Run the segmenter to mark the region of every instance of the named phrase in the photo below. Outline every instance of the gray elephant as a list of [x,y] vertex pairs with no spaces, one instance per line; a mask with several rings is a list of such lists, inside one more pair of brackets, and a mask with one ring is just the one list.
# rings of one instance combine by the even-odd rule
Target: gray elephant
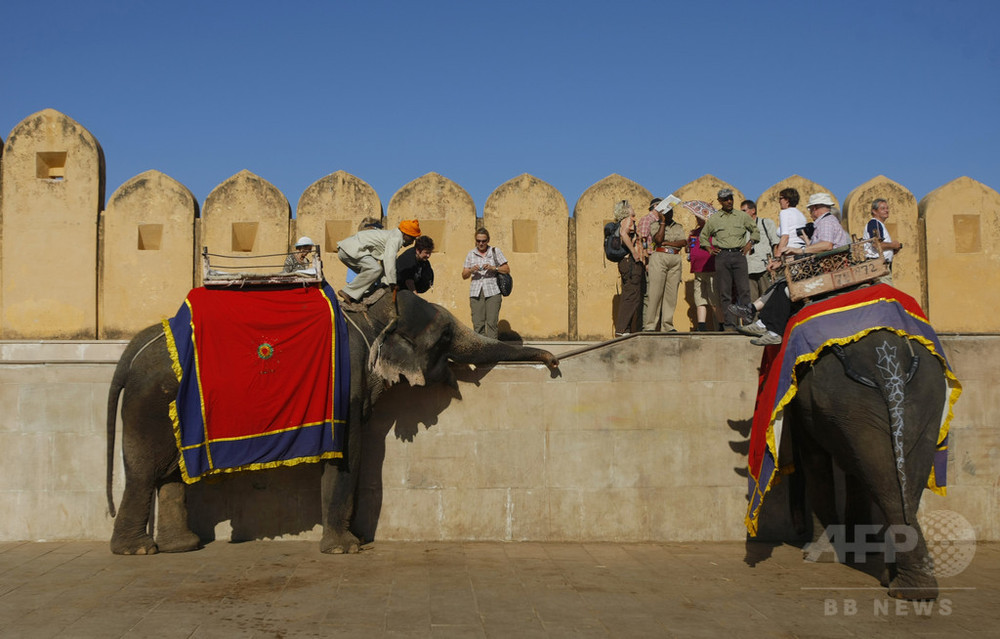
[[[400,291],[396,298],[386,293],[363,312],[345,311],[349,334],[351,371],[350,401],[344,459],[324,462],[321,483],[323,535],[320,550],[327,553],[351,553],[359,551],[359,540],[350,530],[354,510],[361,455],[362,432],[369,420],[373,405],[387,386],[403,377],[413,386],[444,382],[458,387],[448,362],[487,364],[502,361],[540,361],[556,374],[559,361],[548,351],[498,341],[475,334],[441,306],[426,302],[408,291]],[[188,551],[200,547],[200,539],[188,527],[184,485],[179,468],[179,454],[169,415],[170,402],[176,398],[178,386],[161,325],[146,328],[128,344],[115,370],[109,392],[107,423],[107,496],[110,514],[115,518],[110,550],[117,554],[145,554]],[[119,396],[122,392],[122,449],[126,482],[121,504],[116,516],[112,488],[112,475]],[[156,541],[149,533],[149,516],[154,492],[159,502]],[[374,344],[378,357],[369,357]]]
[[[833,550],[844,560],[845,543],[882,543],[862,536],[864,532],[885,528],[883,585],[887,585],[891,596],[907,599],[936,599],[937,584],[927,546],[916,516],[921,496],[931,474],[943,417],[949,408],[947,374],[942,361],[918,341],[907,339],[890,330],[876,330],[853,342],[828,348],[814,363],[799,366],[799,390],[786,411],[795,454],[794,467],[804,473],[805,491],[814,512],[813,541],[804,551],[807,559],[827,559]],[[846,473],[846,516],[839,516],[834,492],[833,462]],[[834,531],[832,546],[824,533]],[[879,515],[873,521],[873,504]],[[861,555],[853,560],[863,562]]]

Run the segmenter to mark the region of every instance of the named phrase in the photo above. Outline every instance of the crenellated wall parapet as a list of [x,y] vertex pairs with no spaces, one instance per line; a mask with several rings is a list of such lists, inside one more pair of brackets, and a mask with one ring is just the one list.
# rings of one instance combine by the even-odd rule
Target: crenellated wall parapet
[[[280,268],[281,256],[303,234],[321,245],[326,277],[337,288],[345,281],[346,270],[336,257],[336,243],[355,232],[362,218],[377,217],[392,227],[404,219],[419,219],[424,233],[435,239],[435,285],[425,296],[468,322],[468,283],[459,276],[476,228],[485,225],[510,262],[516,285],[514,294],[503,301],[501,335],[531,339],[593,340],[611,338],[620,282],[617,266],[606,261],[601,250],[604,224],[612,219],[613,203],[626,198],[642,216],[655,192],[617,173],[598,180],[574,200],[535,176],[522,174],[498,186],[482,205],[481,218],[470,194],[451,179],[431,171],[398,189],[384,209],[380,195],[360,177],[339,169],[315,181],[300,197],[294,213],[285,194],[263,177],[244,170],[222,181],[200,205],[185,186],[158,171],[144,171],[116,189],[106,204],[104,156],[99,143],[83,126],[58,111],[46,108],[15,125],[3,144],[0,171],[0,339],[66,339],[123,338],[176,311],[187,289],[201,282],[201,251],[237,256],[246,268]],[[874,198],[885,198],[891,206],[890,234],[905,245],[894,262],[893,283],[922,302],[939,331],[992,332],[1000,330],[1000,320],[991,311],[1000,285],[1000,193],[964,176],[939,187],[920,200],[900,184],[880,174],[841,197],[833,193],[848,232],[861,236]],[[803,209],[810,194],[830,189],[797,174],[778,181],[756,197],[709,173],[672,191],[683,200],[699,199],[714,203],[718,188],[731,187],[737,200],[756,199],[760,216],[778,220],[777,192],[788,186],[800,190]],[[690,330],[693,322],[693,278],[686,268],[673,323],[681,331]],[[695,227],[695,217],[679,206],[675,217],[687,230]]]

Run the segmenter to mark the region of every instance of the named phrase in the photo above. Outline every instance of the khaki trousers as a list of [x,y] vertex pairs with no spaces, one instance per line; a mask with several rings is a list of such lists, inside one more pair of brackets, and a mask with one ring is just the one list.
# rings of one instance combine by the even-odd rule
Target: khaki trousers
[[653,252],[648,259],[647,286],[643,310],[643,331],[656,331],[659,323],[659,330],[665,332],[674,330],[673,320],[678,294],[678,289],[682,275],[683,259],[681,255],[661,252]]

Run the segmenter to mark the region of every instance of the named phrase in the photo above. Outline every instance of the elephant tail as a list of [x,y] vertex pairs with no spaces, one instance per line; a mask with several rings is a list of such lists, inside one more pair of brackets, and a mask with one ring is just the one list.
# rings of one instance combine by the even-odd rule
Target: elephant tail
[[902,503],[904,523],[910,525],[904,437],[905,424],[904,415],[906,385],[916,373],[920,360],[914,352],[908,339],[902,339],[909,351],[910,361],[908,369],[904,369],[900,358],[902,345],[898,342],[893,344],[887,339],[875,348],[876,356],[877,380],[863,376],[854,369],[843,348],[838,345],[832,348],[835,354],[841,362],[848,377],[857,382],[880,391],[885,401],[889,414],[889,432],[892,442],[896,471]]
[[116,366],[109,389],[107,408],[106,433],[107,448],[106,453],[106,495],[109,513],[112,518],[116,516],[116,508],[114,503],[113,490],[114,458],[115,451],[117,418],[119,398],[128,380],[133,364],[146,348],[165,335],[160,325],[155,325],[144,330],[133,339],[126,348]]
[[130,367],[131,358],[126,358],[124,353],[117,365],[110,385],[107,406],[106,439],[107,444],[106,457],[106,495],[109,513],[112,518],[116,516],[116,510],[113,493],[113,483],[115,444],[118,406],[120,395],[125,385]]

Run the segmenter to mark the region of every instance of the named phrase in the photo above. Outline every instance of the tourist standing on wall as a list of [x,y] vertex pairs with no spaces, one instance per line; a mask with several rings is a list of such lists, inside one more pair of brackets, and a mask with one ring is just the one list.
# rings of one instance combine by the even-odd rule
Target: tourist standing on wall
[[[871,206],[871,217],[866,226],[863,239],[880,238],[884,258],[890,269],[888,274],[878,278],[877,282],[892,285],[892,267],[894,256],[902,247],[902,243],[896,242],[891,239],[885,223],[889,216],[890,212],[887,200],[880,198],[873,200]],[[869,250],[866,245],[866,254],[870,259],[879,257],[876,252]]]
[[621,280],[621,291],[615,325],[616,338],[641,330],[641,315],[645,277],[645,258],[638,234],[634,211],[627,199],[616,202],[614,209],[614,220],[619,223],[619,235],[623,245],[630,252],[617,264]]
[[724,330],[734,330],[739,320],[727,309],[733,302],[733,288],[737,290],[737,302],[743,306],[751,302],[748,269],[746,256],[761,237],[755,221],[746,212],[734,210],[734,196],[731,189],[723,188],[718,191],[718,199],[721,210],[706,221],[699,238],[702,246],[711,245],[710,250],[715,257],[715,286],[720,298],[720,306],[724,311]]
[[650,214],[643,218],[643,225],[649,217],[653,216],[650,226],[652,243],[647,258],[647,284],[643,307],[643,331],[654,331],[659,330],[665,332],[675,332],[673,317],[676,305],[679,284],[681,280],[683,259],[681,255],[687,242],[686,233],[682,226],[674,221],[674,212],[672,207],[660,212],[658,205],[662,202],[662,198],[654,198],[649,205]]
[[702,247],[700,241],[700,234],[707,220],[700,212],[695,212],[697,227],[691,230],[688,236],[688,259],[695,278],[693,289],[693,294],[696,311],[697,331],[703,332],[708,330],[707,323],[708,308],[712,307],[717,326],[721,326],[722,322],[717,293],[715,289],[715,258],[710,251]]
[[750,288],[750,299],[755,300],[761,296],[771,285],[771,279],[767,268],[771,258],[780,240],[777,227],[772,220],[758,217],[756,203],[751,200],[744,200],[741,204],[741,210],[748,214],[756,223],[760,236],[760,241],[754,245],[747,258]]
[[498,324],[502,298],[496,277],[497,272],[510,273],[510,268],[504,255],[498,248],[489,246],[490,235],[487,229],[480,227],[475,234],[475,247],[468,253],[463,266],[462,279],[470,279],[470,304],[472,320],[475,332],[494,339],[498,339]]

